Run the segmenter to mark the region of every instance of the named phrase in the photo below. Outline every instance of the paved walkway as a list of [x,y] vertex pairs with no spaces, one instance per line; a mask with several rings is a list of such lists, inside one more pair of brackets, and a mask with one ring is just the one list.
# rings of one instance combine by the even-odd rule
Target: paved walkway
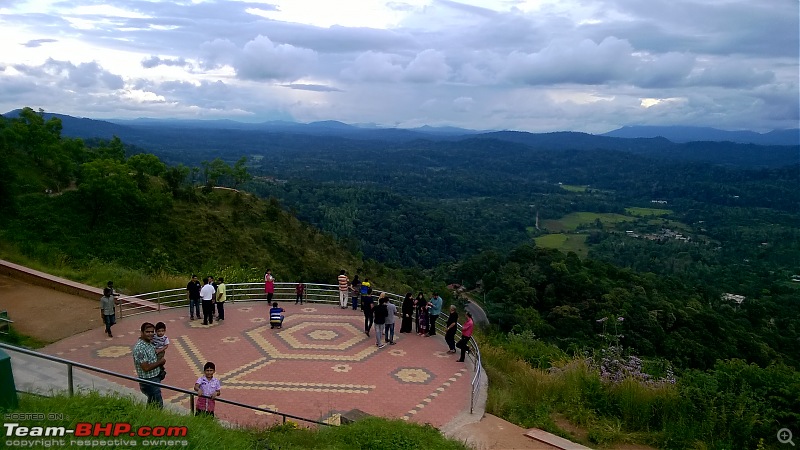
[[[447,348],[441,336],[427,338],[411,334],[396,334],[395,345],[377,349],[374,338],[363,334],[363,313],[325,304],[281,304],[287,310],[283,329],[270,329],[266,302],[227,304],[225,321],[205,327],[200,320],[189,321],[187,308],[164,310],[120,319],[113,329],[114,338],[109,338],[98,328],[64,339],[41,350],[45,353],[130,375],[134,374],[131,350],[139,335],[141,322],[166,322],[171,345],[167,352],[165,384],[191,390],[206,361],[214,361],[222,385],[222,397],[311,419],[324,420],[352,409],[359,409],[369,414],[443,427],[469,408],[472,366],[456,362],[457,357],[446,352]],[[280,417],[218,403],[217,415],[227,422],[244,424],[267,424],[277,421]],[[188,407],[188,396],[164,390],[165,403]],[[121,382],[125,386],[135,390],[137,386],[132,382]]]

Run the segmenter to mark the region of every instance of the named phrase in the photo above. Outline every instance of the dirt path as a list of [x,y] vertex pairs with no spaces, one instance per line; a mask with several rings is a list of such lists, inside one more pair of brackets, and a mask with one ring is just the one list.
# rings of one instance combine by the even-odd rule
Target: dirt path
[[0,274],[0,310],[7,310],[10,319],[14,321],[13,328],[20,333],[37,339],[46,343],[51,343],[70,336],[101,326],[102,322],[100,318],[99,307],[99,299],[95,301],[45,288],[29,284]]

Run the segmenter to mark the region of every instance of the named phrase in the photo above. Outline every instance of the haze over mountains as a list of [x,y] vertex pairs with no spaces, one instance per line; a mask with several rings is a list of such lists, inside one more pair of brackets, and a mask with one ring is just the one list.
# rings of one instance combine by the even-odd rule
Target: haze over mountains
[[[535,149],[560,150],[588,150],[597,149],[629,152],[651,157],[750,167],[778,167],[800,163],[800,129],[778,130],[763,134],[750,131],[728,131],[705,127],[651,126],[624,127],[601,135],[573,132],[537,133],[510,131],[480,131],[452,127],[382,128],[372,124],[351,125],[336,121],[301,123],[285,121],[271,121],[259,123],[247,123],[228,120],[169,120],[165,119],[97,120],[44,112],[45,118],[58,117],[62,122],[64,135],[69,137],[109,139],[116,135],[126,142],[165,158],[162,150],[170,149],[185,152],[196,151],[200,154],[217,151],[246,153],[255,148],[260,150],[301,149],[305,147],[328,148],[362,146],[369,142],[380,141],[389,147],[411,142],[468,141],[489,139],[523,144]],[[19,109],[3,115],[7,117],[18,117]]]

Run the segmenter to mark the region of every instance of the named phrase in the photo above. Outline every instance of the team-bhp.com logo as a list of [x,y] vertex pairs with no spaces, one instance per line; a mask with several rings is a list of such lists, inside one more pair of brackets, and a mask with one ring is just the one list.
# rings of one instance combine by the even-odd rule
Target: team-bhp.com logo
[[[23,426],[18,423],[4,423],[5,439],[6,446],[19,447],[45,447],[68,446],[76,445],[93,447],[110,445],[127,447],[136,446],[187,446],[189,441],[174,438],[186,438],[188,428],[184,426],[144,426],[134,427],[128,423],[99,423],[81,422],[70,428],[59,426]],[[102,439],[103,438],[113,438],[113,441]]]
[[76,424],[74,429],[68,429],[64,427],[21,426],[17,423],[3,423],[6,437],[61,437],[69,435],[77,437],[121,437],[125,436],[142,437],[186,437],[188,428],[184,426],[157,426],[151,427],[145,426],[133,428],[129,423],[94,423],[82,422]]

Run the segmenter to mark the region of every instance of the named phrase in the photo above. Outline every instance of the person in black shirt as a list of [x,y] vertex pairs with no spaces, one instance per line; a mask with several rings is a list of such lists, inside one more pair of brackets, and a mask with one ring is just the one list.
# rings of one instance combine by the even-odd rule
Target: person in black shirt
[[361,296],[361,304],[362,310],[364,314],[365,320],[364,330],[366,335],[369,336],[370,330],[373,324],[373,308],[374,304],[373,299],[371,293],[371,287],[367,287],[367,294]]
[[194,320],[196,316],[199,320],[201,316],[200,309],[201,297],[200,295],[201,285],[196,274],[193,274],[191,279],[187,286],[187,297],[189,301],[190,320]]

